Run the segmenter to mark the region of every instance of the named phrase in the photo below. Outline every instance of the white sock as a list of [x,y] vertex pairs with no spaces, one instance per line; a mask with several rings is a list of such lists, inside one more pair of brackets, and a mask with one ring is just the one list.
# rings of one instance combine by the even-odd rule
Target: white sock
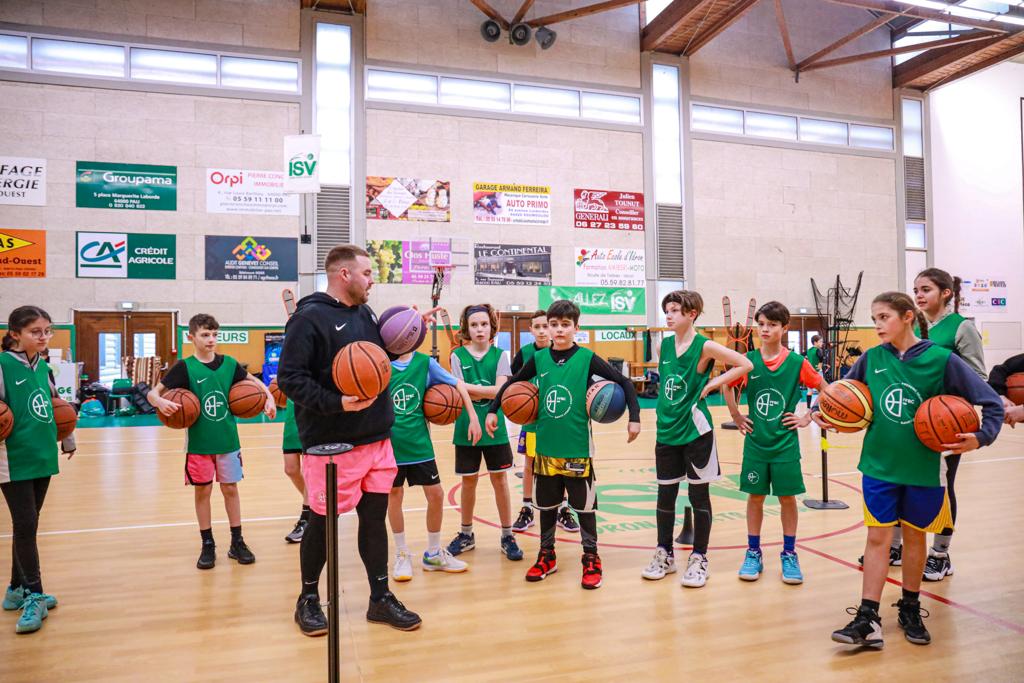
[[405,532],[395,533],[393,534],[396,547],[397,550],[401,552],[407,552],[408,548],[406,543]]
[[428,554],[435,555],[440,552],[441,546],[441,532],[428,532],[428,546],[427,550]]

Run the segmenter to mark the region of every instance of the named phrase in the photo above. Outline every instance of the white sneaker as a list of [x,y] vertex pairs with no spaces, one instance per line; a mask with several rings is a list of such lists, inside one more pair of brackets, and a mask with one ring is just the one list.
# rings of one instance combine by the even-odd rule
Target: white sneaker
[[642,577],[649,580],[659,580],[664,578],[667,574],[677,572],[674,556],[668,554],[667,551],[659,546],[656,550],[650,563],[646,568],[642,570]]
[[393,577],[395,581],[402,582],[410,581],[413,577],[411,561],[409,552],[400,550],[396,553],[393,571]]
[[468,564],[455,558],[447,549],[442,547],[436,554],[431,554],[424,552],[422,560],[422,566],[425,571],[441,571],[449,573],[458,573],[465,572],[468,568]]
[[692,588],[704,587],[709,575],[708,568],[708,561],[706,556],[698,553],[693,553],[689,556],[687,568],[680,581],[682,586]]

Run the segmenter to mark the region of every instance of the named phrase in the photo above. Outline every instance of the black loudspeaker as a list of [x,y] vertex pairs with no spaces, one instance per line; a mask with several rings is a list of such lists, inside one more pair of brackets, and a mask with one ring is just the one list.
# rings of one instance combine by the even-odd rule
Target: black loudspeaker
[[482,23],[480,30],[481,34],[485,41],[490,42],[495,42],[500,38],[501,32],[501,27],[496,21],[488,19]]
[[511,27],[509,35],[509,39],[512,44],[519,46],[524,46],[528,44],[530,40],[532,32],[530,26],[524,23],[519,23]]

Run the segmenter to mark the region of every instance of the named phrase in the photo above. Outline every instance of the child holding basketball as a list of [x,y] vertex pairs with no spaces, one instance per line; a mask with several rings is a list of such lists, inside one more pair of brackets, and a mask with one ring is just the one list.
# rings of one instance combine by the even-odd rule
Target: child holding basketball
[[423,397],[431,386],[442,384],[456,387],[469,420],[468,435],[471,442],[477,443],[482,436],[481,426],[465,383],[449,373],[434,359],[425,354],[411,351],[392,361],[392,372],[389,389],[395,415],[395,422],[391,431],[391,440],[398,469],[389,497],[388,516],[396,546],[393,576],[396,581],[409,581],[412,577],[412,562],[405,536],[403,509],[404,485],[422,486],[427,502],[426,522],[428,535],[427,549],[422,556],[423,571],[464,572],[468,567],[466,563],[456,559],[441,543],[444,491],[441,485],[427,421],[423,412]]
[[[518,561],[524,556],[516,541],[512,529],[510,492],[506,472],[512,467],[513,457],[506,428],[503,419],[499,429],[477,440],[471,437],[469,411],[463,411],[456,422],[454,436],[456,474],[462,478],[460,500],[462,521],[461,530],[448,545],[448,551],[454,556],[475,548],[475,537],[472,526],[479,470],[482,459],[486,465],[494,492],[501,526],[500,550],[509,560]],[[507,354],[492,344],[497,332],[498,317],[496,310],[489,304],[466,306],[461,315],[459,336],[469,344],[457,348],[451,355],[452,375],[465,382],[478,421],[485,416],[492,399],[511,374]]]
[[[982,407],[983,421],[978,432],[957,434],[957,441],[942,446],[958,455],[992,443],[998,435],[1004,412],[998,396],[964,361],[949,350],[914,335],[915,313],[922,333],[927,334],[927,324],[907,294],[888,291],[874,298],[870,311],[881,345],[871,348],[858,359],[845,379],[865,382],[871,394],[874,416],[865,433],[858,469],[862,472],[865,522],[868,532],[863,565],[862,604],[847,611],[856,616],[849,624],[831,634],[835,642],[881,648],[883,644],[879,606],[888,571],[888,552],[893,525],[899,523],[903,526],[902,597],[895,605],[898,609],[898,623],[910,643],[927,644],[932,639],[923,623],[919,594],[926,553],[926,533],[952,525],[941,459],[915,436],[914,413],[924,400],[942,394],[954,394]],[[811,417],[824,428],[829,427],[816,409]]]
[[[57,606],[57,598],[43,592],[37,537],[39,517],[52,476],[58,474],[57,428],[52,403],[56,390],[49,367],[42,355],[52,334],[50,315],[37,306],[20,306],[10,313],[0,355],[0,398],[9,408],[13,423],[10,434],[0,444],[0,489],[9,509],[12,522],[12,574],[2,605],[5,611],[22,610],[14,630],[18,633],[31,633],[40,630],[49,612]],[[76,449],[72,434],[62,442],[61,449],[70,458]]]
[[789,310],[776,300],[761,306],[755,316],[762,347],[746,354],[753,367],[748,376],[747,392],[750,417],[743,415],[738,409],[734,392],[725,391],[727,404],[737,427],[745,436],[739,490],[748,494],[747,511],[748,546],[739,574],[740,579],[753,582],[760,577],[763,567],[760,539],[765,498],[770,493],[780,500],[783,532],[783,550],[780,557],[782,582],[789,584],[802,584],[803,577],[795,547],[798,518],[796,496],[805,492],[800,462],[801,456],[797,429],[810,424],[810,412],[798,417],[795,412],[801,397],[800,385],[813,389],[824,389],[828,383],[813,369],[807,359],[783,346],[790,320]]
[[[658,580],[676,571],[673,543],[673,535],[679,486],[685,479],[688,485],[688,497],[694,510],[695,533],[693,549],[680,585],[694,588],[703,586],[708,578],[707,554],[712,518],[709,484],[721,477],[711,418],[705,398],[709,394],[745,376],[753,366],[750,360],[696,332],[693,324],[703,310],[703,299],[698,292],[679,290],[667,294],[661,303],[667,326],[675,333],[662,339],[659,357],[660,387],[657,408],[656,474],[658,483],[657,518],[657,546],[651,562],[641,573],[644,579]],[[716,361],[732,367],[709,382]]]
[[[555,537],[557,510],[566,495],[580,522],[583,551],[582,588],[598,589],[602,582],[602,566],[597,550],[596,492],[594,488],[595,477],[592,463],[593,445],[586,400],[588,387],[594,375],[614,382],[622,388],[629,409],[628,441],[632,442],[640,433],[639,404],[631,382],[590,350],[578,346],[574,341],[581,310],[570,300],[558,300],[546,311],[553,344],[536,352],[512,378],[513,382],[538,380],[540,398],[536,434],[537,453],[534,460],[533,504],[540,512],[541,546],[537,561],[528,571],[525,578],[531,582],[541,581],[556,570]],[[500,407],[506,384],[497,393],[490,405],[485,424],[488,434],[492,435],[504,428]]]
[[215,544],[212,531],[211,506],[212,484],[215,478],[219,483],[230,525],[231,539],[228,556],[242,564],[252,564],[256,559],[242,537],[240,501],[237,483],[243,478],[239,439],[236,421],[228,406],[229,389],[238,382],[248,379],[260,385],[266,395],[265,414],[272,418],[276,415],[276,403],[269,390],[232,357],[216,353],[219,324],[212,315],[198,314],[190,318],[188,338],[194,346],[194,355],[178,361],[147,395],[148,401],[165,415],[171,415],[180,408],[177,404],[161,397],[165,390],[177,388],[186,389],[197,395],[201,408],[198,420],[187,430],[185,479],[194,489],[195,506],[202,542],[201,552],[197,564],[198,569],[214,568],[216,560]]
[[1011,375],[1024,372],[1024,354],[1020,354],[1007,359],[1004,363],[994,366],[989,376],[988,383],[997,393],[1001,397],[1005,411],[1004,422],[1012,427],[1019,423],[1024,421],[1024,405],[1018,405],[1008,398],[1009,389],[1007,385],[1008,379]]

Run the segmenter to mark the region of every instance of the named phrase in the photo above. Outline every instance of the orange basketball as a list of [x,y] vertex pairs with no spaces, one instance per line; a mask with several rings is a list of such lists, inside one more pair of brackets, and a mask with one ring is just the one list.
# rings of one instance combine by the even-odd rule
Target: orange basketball
[[73,406],[64,400],[54,396],[52,400],[54,420],[57,426],[57,440],[62,441],[73,433],[76,427],[78,416]]
[[454,423],[463,409],[463,400],[453,385],[437,384],[427,390],[423,399],[423,412],[428,421],[436,425],[446,425]]
[[1007,390],[1006,395],[1014,404],[1019,405],[1024,404],[1024,372],[1011,374],[1006,381]]
[[364,341],[357,341],[344,346],[335,356],[332,368],[332,374],[335,385],[345,395],[357,396],[363,399],[374,398],[388,389],[391,375],[390,359],[382,348],[370,342]]
[[851,433],[864,429],[871,423],[873,416],[872,397],[866,384],[855,380],[840,380],[829,385],[822,392],[818,407],[823,417],[840,432]]
[[235,417],[255,417],[260,414],[267,403],[267,396],[260,385],[250,379],[246,379],[232,385],[228,395],[228,406]]
[[285,408],[287,404],[287,398],[280,388],[276,379],[267,386],[270,392],[274,398],[276,406],[279,408]]
[[533,384],[526,381],[520,381],[512,384],[505,390],[502,397],[501,406],[502,411],[508,419],[517,424],[523,425],[535,422],[537,418],[539,403],[539,389]]
[[9,407],[6,403],[0,402],[0,440],[5,440],[10,434],[13,428],[14,419],[13,414]]
[[197,396],[189,390],[178,388],[167,390],[161,397],[179,405],[180,409],[168,417],[158,410],[156,415],[164,425],[173,429],[184,429],[192,426],[198,418],[200,413],[200,405]]
[[950,395],[939,395],[925,400],[915,413],[914,422],[915,433],[923,444],[933,451],[941,452],[946,449],[941,445],[958,442],[956,435],[960,433],[969,433],[979,431],[980,423],[975,407],[962,397]]

